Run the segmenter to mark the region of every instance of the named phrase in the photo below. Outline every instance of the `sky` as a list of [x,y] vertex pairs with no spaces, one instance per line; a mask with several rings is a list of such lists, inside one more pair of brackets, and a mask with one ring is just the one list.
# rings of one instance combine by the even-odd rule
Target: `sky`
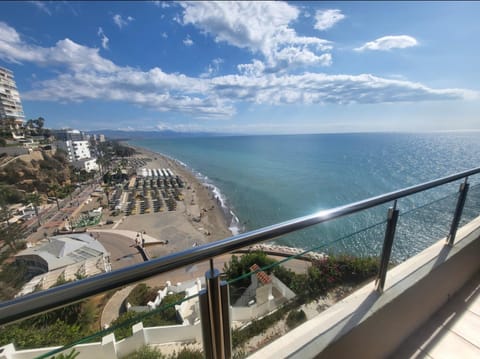
[[44,117],[48,128],[72,127],[82,130],[171,130],[185,132],[207,132],[261,134],[355,132],[480,130],[480,40],[479,2],[198,2],[119,2],[1,1],[0,6],[0,65],[13,71],[22,100],[26,119]]

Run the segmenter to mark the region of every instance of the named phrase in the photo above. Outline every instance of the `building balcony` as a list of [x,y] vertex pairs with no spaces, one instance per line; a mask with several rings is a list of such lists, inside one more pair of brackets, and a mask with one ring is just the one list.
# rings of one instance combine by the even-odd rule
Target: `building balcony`
[[[0,304],[0,325],[20,320],[114,289],[124,288],[113,294],[113,302],[135,283],[157,275],[172,279],[195,268],[206,276],[173,285],[169,282],[146,307],[134,307],[141,314],[130,320],[115,323],[103,321],[111,326],[91,336],[54,347],[19,349],[10,344],[0,349],[0,358],[10,359],[39,357],[48,358],[61,352],[68,353],[72,348],[80,354],[77,358],[121,358],[146,345],[167,351],[178,350],[187,342],[210,359],[236,356],[258,358],[326,358],[441,357],[439,353],[457,352],[462,358],[479,357],[478,337],[480,317],[478,310],[480,277],[480,168],[471,170],[343,206],[323,211],[152,260],[139,239],[138,246],[145,256],[145,262],[22,297]],[[344,278],[336,273],[350,262],[330,262],[335,256],[324,256],[325,252],[334,253],[334,244],[352,245],[358,240],[367,242],[378,255],[378,268],[371,279],[353,288],[338,301],[324,308],[326,293],[323,286],[330,289],[347,287],[330,285],[330,278]],[[365,222],[364,228],[340,238],[330,239],[312,248],[283,250],[281,246],[261,243],[313,226],[317,226],[371,210],[386,212],[382,221],[374,223]],[[230,253],[250,252],[259,249],[272,255],[282,253],[285,258],[278,262],[252,267],[241,275],[227,278],[214,268],[221,268],[230,258]],[[412,195],[445,189],[427,202],[408,207]],[[292,329],[288,329],[290,313],[305,311],[306,321]],[[158,318],[174,309],[174,323],[166,326],[157,324]],[[363,264],[348,274],[354,277],[365,268]],[[288,269],[304,281],[295,283]],[[167,301],[169,295],[180,295],[173,301]],[[315,278],[313,268],[322,269]]]

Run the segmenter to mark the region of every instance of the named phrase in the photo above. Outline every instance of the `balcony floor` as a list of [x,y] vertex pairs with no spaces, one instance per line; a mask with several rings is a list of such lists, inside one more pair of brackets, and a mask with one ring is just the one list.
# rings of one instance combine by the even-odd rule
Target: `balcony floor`
[[437,312],[428,321],[401,344],[392,358],[396,359],[405,358],[431,358],[435,359],[446,358],[480,358],[480,271],[459,291]]

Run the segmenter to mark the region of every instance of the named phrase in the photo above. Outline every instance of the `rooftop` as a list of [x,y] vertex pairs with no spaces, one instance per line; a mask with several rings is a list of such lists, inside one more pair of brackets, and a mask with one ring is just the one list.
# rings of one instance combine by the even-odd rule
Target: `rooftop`
[[50,271],[55,269],[60,268],[83,261],[87,259],[100,256],[107,252],[101,243],[87,234],[81,233],[71,234],[51,237],[45,242],[34,247],[28,248],[20,252],[16,257],[19,258],[26,256],[36,255],[42,258],[48,263],[48,267]]

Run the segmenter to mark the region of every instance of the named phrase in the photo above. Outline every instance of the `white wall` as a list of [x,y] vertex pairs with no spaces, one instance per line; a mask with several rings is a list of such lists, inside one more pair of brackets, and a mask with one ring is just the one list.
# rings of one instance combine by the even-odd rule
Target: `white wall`
[[[190,342],[196,341],[201,342],[201,327],[200,322],[194,325],[183,325],[143,328],[143,323],[137,323],[132,327],[133,335],[120,341],[116,341],[113,333],[103,337],[101,342],[84,344],[81,344],[74,347],[79,354],[77,359],[92,359],[96,358],[109,359],[121,358],[133,352],[144,345],[155,345],[181,341]],[[13,344],[8,344],[0,349],[4,349],[0,354],[0,359],[32,359],[60,347],[54,347],[24,350],[20,350],[16,351]],[[73,349],[69,349],[64,353],[68,353]]]

